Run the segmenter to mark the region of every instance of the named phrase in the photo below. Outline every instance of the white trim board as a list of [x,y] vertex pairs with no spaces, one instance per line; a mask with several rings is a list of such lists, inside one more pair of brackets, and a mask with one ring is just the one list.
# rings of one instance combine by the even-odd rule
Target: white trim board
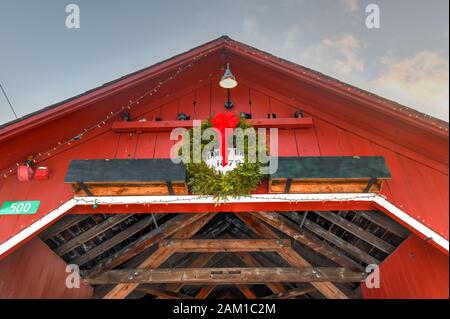
[[[259,194],[238,198],[231,198],[225,201],[218,201],[229,203],[294,202],[340,202],[363,201],[374,202],[396,217],[411,228],[422,235],[428,240],[432,241],[447,251],[449,251],[449,244],[448,240],[425,225],[421,223],[388,201],[383,197],[377,194],[371,193],[328,193],[324,194]],[[204,196],[187,195],[183,196],[127,196],[75,197],[71,199],[21,231],[1,244],[0,245],[0,256],[8,251],[52,222],[77,205],[85,205],[104,204],[108,205],[139,204],[186,204],[212,204],[219,203],[211,196]]]

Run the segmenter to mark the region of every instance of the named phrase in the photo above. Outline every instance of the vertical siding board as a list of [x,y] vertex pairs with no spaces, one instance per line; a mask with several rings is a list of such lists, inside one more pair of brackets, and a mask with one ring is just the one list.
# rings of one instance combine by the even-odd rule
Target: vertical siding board
[[252,117],[256,119],[265,118],[267,118],[267,116],[270,112],[269,97],[266,95],[260,92],[253,89],[248,89],[250,90],[251,108]]
[[138,141],[136,147],[136,151],[134,155],[134,158],[149,158],[149,159],[153,158],[155,151],[156,143],[156,139],[157,133],[141,133],[143,134],[139,134]]
[[272,97],[271,96],[269,100],[270,104],[270,107],[271,113],[275,113],[278,119],[279,118],[292,118],[295,111],[292,107]]
[[197,119],[196,115],[194,111],[194,91],[191,92],[179,98],[178,113],[185,113],[186,115],[190,116],[191,119]]
[[209,117],[210,117],[211,109],[211,84],[208,84],[200,88],[195,91],[195,110],[197,115],[197,119],[203,120]]

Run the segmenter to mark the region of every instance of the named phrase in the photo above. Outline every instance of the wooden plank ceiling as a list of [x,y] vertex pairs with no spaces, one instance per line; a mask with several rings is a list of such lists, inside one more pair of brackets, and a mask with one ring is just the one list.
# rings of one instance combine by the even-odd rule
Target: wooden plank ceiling
[[343,211],[321,212],[307,211],[303,212],[214,213],[178,214],[121,214],[67,215],[39,235],[42,240],[68,263],[78,265],[85,280],[95,286],[95,297],[100,298],[263,298],[360,298],[359,283],[365,277],[365,265],[378,264],[391,254],[410,233],[404,227],[377,211]]

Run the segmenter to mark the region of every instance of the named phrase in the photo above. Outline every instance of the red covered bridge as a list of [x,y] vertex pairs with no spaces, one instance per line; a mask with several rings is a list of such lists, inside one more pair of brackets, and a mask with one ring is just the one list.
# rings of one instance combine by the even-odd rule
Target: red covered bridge
[[[0,297],[9,298],[306,298],[448,298],[448,124],[414,110],[225,37],[221,37],[184,53],[4,125],[0,129]],[[103,169],[95,166],[91,169],[71,171],[76,159],[110,165],[114,176],[146,175],[145,160],[168,159],[174,142],[169,137],[171,128],[192,126],[191,120],[203,120],[225,111],[229,93],[233,104],[232,113],[245,112],[256,127],[278,127],[279,156],[292,159],[307,158],[322,176],[303,185],[298,173],[263,182],[252,196],[233,199],[219,205],[209,196],[195,196],[176,183],[163,183],[176,172],[153,170],[145,183],[118,184],[102,173],[95,181],[88,179]],[[384,162],[391,176],[368,176],[367,180],[356,179],[358,168],[353,163],[367,160]],[[66,287],[67,264],[78,266],[84,280],[80,288]],[[229,91],[218,85],[228,62],[239,84]],[[379,265],[380,286],[370,288],[365,284],[367,265]],[[338,171],[325,166],[331,159],[347,167],[344,181]],[[135,160],[136,166],[124,166],[127,160]],[[154,183],[157,175],[162,184]]]

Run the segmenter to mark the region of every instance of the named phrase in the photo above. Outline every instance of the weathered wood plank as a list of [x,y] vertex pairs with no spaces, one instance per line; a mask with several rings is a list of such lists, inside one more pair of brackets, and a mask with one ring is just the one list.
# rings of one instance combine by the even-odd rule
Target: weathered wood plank
[[358,259],[367,264],[379,264],[380,261],[355,246],[333,234],[329,232],[325,229],[318,225],[305,219],[304,226],[305,228],[326,240],[332,243],[346,252],[351,255]]
[[410,231],[404,227],[400,224],[392,220],[387,216],[383,213],[378,211],[356,211],[355,213],[376,224],[401,238],[405,238],[410,235]]
[[48,228],[47,228],[39,234],[39,237],[44,241],[45,241],[55,236],[77,224],[91,217],[90,215],[81,215],[71,214],[73,215],[69,215],[63,216],[63,217]]
[[[175,237],[180,238],[190,238],[196,233],[209,221],[215,216],[215,213],[207,213],[205,214],[201,214],[200,218],[190,222],[185,222],[183,227],[179,228],[174,235]],[[159,248],[152,255],[139,264],[138,269],[152,268],[157,268],[173,254],[175,250],[171,248]],[[119,284],[112,289],[103,299],[123,299],[133,291],[137,286],[137,284]],[[182,228],[190,226],[188,231],[186,231]],[[194,217],[190,217],[191,219]]]
[[[86,253],[72,260],[71,263],[76,264],[80,266],[88,262],[99,255],[108,250],[127,239],[151,224],[154,223],[153,216],[148,216],[129,227],[107,240],[90,250]],[[154,217],[157,220],[165,214],[158,214]]]
[[301,268],[293,267],[261,268],[245,268],[234,267],[230,268],[182,268],[160,269],[129,269],[111,270],[85,280],[88,284],[140,284],[144,283],[153,284],[180,282],[187,284],[262,284],[270,282],[327,282],[331,281],[336,282],[361,282],[367,277],[366,273],[353,271],[343,268],[317,267],[305,267]]
[[54,250],[57,254],[62,255],[74,249],[82,244],[104,232],[114,226],[120,223],[131,216],[126,214],[118,214],[108,218],[102,222],[96,225],[84,232],[63,244],[59,246]]
[[194,297],[176,292],[159,288],[157,287],[145,287],[139,286],[134,290],[138,291],[158,297],[160,297],[164,299],[195,299]]
[[[240,253],[236,253],[235,255],[239,258],[240,258],[243,263],[248,267],[262,267],[262,265],[249,253],[244,252]],[[266,283],[267,287],[274,293],[281,293],[285,291],[285,290],[282,284],[278,283]]]
[[382,251],[388,254],[392,253],[395,249],[395,247],[378,237],[340,216],[332,212],[321,212],[317,211],[316,214],[338,226],[359,238],[368,243],[376,247]]
[[291,289],[287,291],[279,293],[277,293],[267,296],[260,298],[263,299],[288,299],[293,298],[304,295],[317,290],[317,289],[313,287],[308,287],[310,288],[297,288]]
[[209,285],[202,287],[195,297],[197,299],[206,299],[210,294],[216,287],[216,285]]
[[167,240],[162,240],[158,243],[160,248],[169,248],[174,249],[178,252],[253,252],[276,251],[281,248],[291,246],[290,240],[284,239],[201,239],[181,240],[169,239]]
[[[284,258],[287,262],[293,266],[298,267],[308,267],[312,266],[302,257],[296,253],[292,247],[287,248],[283,248],[277,251],[280,256]],[[341,291],[331,282],[323,282],[319,283],[313,283],[313,286],[317,288],[325,297],[332,299],[347,299],[347,296]],[[278,238],[277,234],[273,231],[267,226],[262,223],[259,223],[265,226],[258,225],[260,226],[256,227],[254,226],[259,224],[255,221],[246,225],[258,235],[262,237],[269,238]],[[243,219],[243,221],[249,220],[249,218]]]
[[237,286],[237,287],[244,296],[248,299],[258,299],[258,298],[251,289],[248,285],[244,285],[240,284],[235,286]]
[[277,213],[267,212],[259,212],[257,213],[251,213],[251,215],[270,225],[306,246],[342,266],[351,269],[357,269],[361,271],[362,267],[339,251],[330,246],[307,233],[301,230],[299,230],[297,225],[285,219]]
[[169,220],[147,234],[141,237],[136,241],[128,245],[99,264],[93,269],[88,272],[88,274],[92,275],[117,266],[136,256],[148,248],[159,242],[161,240],[167,238],[187,226],[201,219],[208,218],[213,213],[197,214],[180,214]]

